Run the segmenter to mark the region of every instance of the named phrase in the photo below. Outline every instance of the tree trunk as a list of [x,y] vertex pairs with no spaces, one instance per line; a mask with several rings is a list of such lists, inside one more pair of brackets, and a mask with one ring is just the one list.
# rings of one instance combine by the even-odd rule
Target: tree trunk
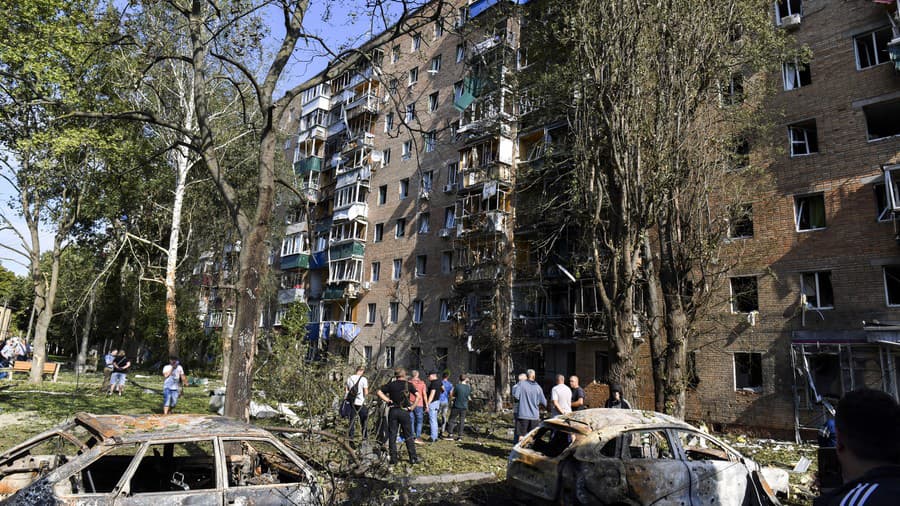
[[167,255],[165,282],[166,295],[165,304],[165,309],[167,321],[167,335],[168,353],[171,358],[179,355],[179,345],[177,337],[176,273],[178,261],[178,252],[180,244],[180,230],[182,218],[182,211],[187,182],[188,171],[191,165],[189,158],[189,151],[185,146],[180,146],[174,150],[176,170],[176,180],[172,213],[171,227]]
[[649,237],[644,237],[642,247],[644,262],[644,272],[647,283],[647,315],[651,352],[652,373],[654,386],[654,409],[659,412],[665,412],[666,369],[665,365],[666,343],[665,331],[663,322],[665,310],[664,303],[661,297],[661,289],[657,271],[658,258],[654,257]]
[[221,335],[222,375],[224,385],[227,387],[228,383],[230,369],[231,347],[231,340],[233,336],[235,325],[228,325],[227,319],[226,317],[222,328]]
[[85,316],[84,325],[82,332],[82,336],[76,360],[75,369],[78,373],[83,373],[85,369],[87,354],[87,349],[89,345],[90,336],[93,323],[93,314],[96,290],[96,285],[91,290],[89,297],[87,312]]
[[687,321],[682,298],[682,284],[676,264],[677,250],[681,240],[676,215],[671,211],[667,220],[660,228],[660,246],[661,256],[659,278],[665,300],[666,311],[665,322],[666,331],[665,372],[666,377],[665,388],[664,412],[679,418],[684,418],[685,410],[685,374],[684,374]]
[[53,316],[53,310],[58,284],[59,269],[61,253],[60,243],[61,239],[57,236],[51,256],[51,273],[49,282],[42,281],[42,286],[43,298],[39,292],[35,299],[36,307],[39,307],[35,329],[34,339],[32,344],[33,352],[32,366],[29,379],[33,384],[42,382],[43,366],[46,361],[47,349],[47,332]]

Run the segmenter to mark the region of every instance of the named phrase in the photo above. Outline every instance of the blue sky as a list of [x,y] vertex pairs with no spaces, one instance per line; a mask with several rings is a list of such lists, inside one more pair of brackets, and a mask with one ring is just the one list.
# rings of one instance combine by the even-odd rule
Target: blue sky
[[[310,10],[305,19],[305,27],[308,33],[322,38],[333,52],[360,44],[367,39],[370,28],[374,28],[373,33],[377,34],[385,28],[379,17],[373,20],[366,11],[366,0],[312,0]],[[297,47],[278,88],[282,92],[300,84],[323,70],[329,59],[319,44],[307,44],[301,40]],[[264,17],[268,22],[270,33],[267,44],[270,50],[274,51],[284,32],[280,12],[276,10],[264,11]],[[16,213],[8,207],[9,200],[16,198],[15,190],[5,181],[0,180],[0,210],[12,219]],[[11,253],[0,249],[0,264],[19,275],[27,275],[27,268],[10,260]],[[18,246],[20,240],[10,231],[3,229],[0,233],[0,243]],[[45,250],[51,244],[52,236],[42,230],[41,244]],[[16,226],[26,237],[24,223],[18,219]]]

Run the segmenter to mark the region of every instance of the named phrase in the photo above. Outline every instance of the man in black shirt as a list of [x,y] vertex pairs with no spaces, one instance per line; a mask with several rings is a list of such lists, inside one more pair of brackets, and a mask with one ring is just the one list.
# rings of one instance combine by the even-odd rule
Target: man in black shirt
[[438,438],[439,434],[438,413],[440,408],[440,397],[444,390],[442,381],[438,379],[437,372],[431,372],[428,378],[427,393],[427,399],[426,403],[428,408],[430,434],[432,442],[436,442]]
[[[411,464],[419,463],[416,452],[411,420],[409,413],[421,402],[420,395],[413,384],[408,382],[405,369],[397,368],[394,372],[394,380],[381,387],[377,392],[378,397],[389,405],[388,421],[389,425],[388,439],[391,465],[399,462],[396,444],[398,429],[401,429],[408,452]],[[414,401],[410,400],[410,395],[414,396]]]

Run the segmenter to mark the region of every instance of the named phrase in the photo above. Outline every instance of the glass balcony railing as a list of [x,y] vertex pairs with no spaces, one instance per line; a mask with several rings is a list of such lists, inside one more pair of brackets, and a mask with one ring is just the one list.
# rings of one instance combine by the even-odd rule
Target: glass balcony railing
[[319,157],[311,156],[300,160],[294,163],[294,171],[296,175],[301,176],[313,171],[318,172],[322,171],[323,159]]
[[287,270],[301,268],[309,268],[309,255],[301,253],[292,255],[285,256],[281,256],[280,267],[283,270]]
[[352,242],[329,247],[329,254],[332,261],[349,258],[354,256],[361,257],[364,255],[365,249],[365,243],[354,241]]

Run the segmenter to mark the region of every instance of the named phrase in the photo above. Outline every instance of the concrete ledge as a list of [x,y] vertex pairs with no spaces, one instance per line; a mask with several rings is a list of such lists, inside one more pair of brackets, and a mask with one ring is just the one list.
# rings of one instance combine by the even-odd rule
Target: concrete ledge
[[493,481],[497,479],[495,473],[485,472],[469,472],[471,473],[431,475],[417,476],[410,477],[407,483],[410,485],[424,486],[425,485],[437,485],[455,483],[473,482],[482,481]]

